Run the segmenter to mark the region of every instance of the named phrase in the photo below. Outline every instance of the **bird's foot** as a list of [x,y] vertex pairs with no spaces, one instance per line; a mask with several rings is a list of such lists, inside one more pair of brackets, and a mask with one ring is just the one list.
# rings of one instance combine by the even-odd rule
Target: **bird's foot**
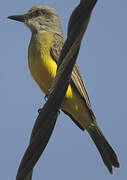
[[38,113],[39,115],[42,109],[43,108],[41,108],[38,109]]
[[58,110],[58,116],[60,114],[60,110]]
[[46,95],[44,96],[44,100],[47,101],[50,93],[50,89],[48,89],[48,91]]

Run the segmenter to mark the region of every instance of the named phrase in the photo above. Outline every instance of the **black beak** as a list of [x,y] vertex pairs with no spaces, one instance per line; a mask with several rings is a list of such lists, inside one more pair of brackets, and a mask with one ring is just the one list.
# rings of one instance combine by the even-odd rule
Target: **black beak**
[[11,16],[8,16],[9,19],[15,20],[20,22],[24,22],[26,18],[26,15],[15,15]]

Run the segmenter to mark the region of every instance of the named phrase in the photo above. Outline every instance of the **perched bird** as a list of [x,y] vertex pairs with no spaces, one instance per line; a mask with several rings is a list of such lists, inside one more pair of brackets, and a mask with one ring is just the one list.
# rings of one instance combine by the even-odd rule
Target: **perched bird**
[[[18,15],[10,16],[7,18],[22,22],[31,30],[32,34],[31,40],[29,45],[28,54],[28,62],[30,71],[33,78],[37,83],[42,91],[47,94],[55,77],[57,68],[57,64],[58,60],[64,41],[60,20],[56,10],[50,7],[46,6],[39,5],[32,8],[24,15]],[[98,149],[104,162],[111,174],[113,174],[112,166],[119,168],[119,163],[116,155],[114,151],[104,136],[97,124],[96,119],[92,110],[90,102],[86,88],[84,84],[77,64],[76,63],[72,72],[70,83],[63,102],[61,108],[61,110],[71,118],[79,128],[83,130],[87,130]]]

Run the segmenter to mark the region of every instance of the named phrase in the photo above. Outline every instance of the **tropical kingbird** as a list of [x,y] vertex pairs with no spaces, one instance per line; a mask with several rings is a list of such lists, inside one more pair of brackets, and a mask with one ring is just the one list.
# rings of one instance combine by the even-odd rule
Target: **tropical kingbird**
[[[50,7],[46,6],[39,5],[32,8],[24,15],[19,15],[9,16],[8,18],[18,21],[23,22],[31,30],[32,34],[31,40],[29,45],[28,54],[28,62],[30,71],[33,78],[37,83],[42,91],[47,94],[55,77],[57,68],[57,64],[58,60],[64,41],[60,20],[56,10]],[[66,114],[77,124],[80,129],[84,130],[86,129],[97,147],[105,164],[111,173],[113,173],[112,166],[119,168],[119,163],[116,155],[112,148],[107,141],[97,124],[96,119],[92,110],[90,102],[85,85],[83,81],[78,67],[76,63],[72,72],[70,83],[63,102],[61,106],[62,111]]]

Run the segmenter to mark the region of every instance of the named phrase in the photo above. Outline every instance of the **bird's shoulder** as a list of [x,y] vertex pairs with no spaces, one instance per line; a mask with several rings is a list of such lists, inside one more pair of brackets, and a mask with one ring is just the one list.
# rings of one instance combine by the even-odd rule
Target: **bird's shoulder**
[[54,33],[52,43],[50,50],[50,54],[53,60],[57,63],[58,63],[58,59],[62,48],[64,43],[64,39],[62,35],[60,34]]

